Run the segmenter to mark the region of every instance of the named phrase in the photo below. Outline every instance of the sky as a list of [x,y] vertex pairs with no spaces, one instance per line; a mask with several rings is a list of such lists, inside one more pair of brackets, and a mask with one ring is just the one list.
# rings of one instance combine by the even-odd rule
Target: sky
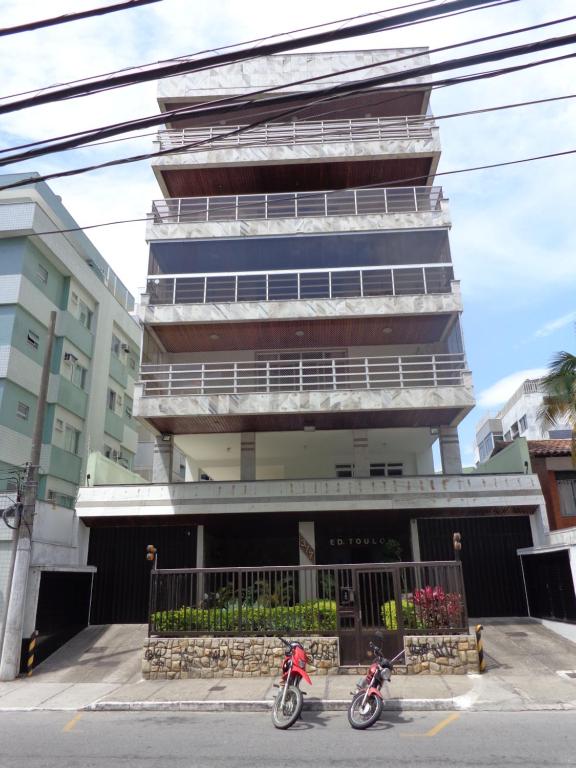
[[[456,276],[461,281],[464,309],[462,320],[468,362],[473,374],[478,406],[459,425],[464,465],[472,464],[475,424],[487,413],[494,414],[525,378],[541,375],[557,350],[576,350],[576,197],[574,188],[576,154],[558,158],[440,178],[452,215],[451,247]],[[391,9],[410,0],[322,0],[273,3],[256,0],[163,0],[157,3],[100,17],[2,38],[0,64],[4,97],[59,83],[157,61],[355,15]],[[484,114],[439,120],[443,152],[439,172],[576,149],[576,98]],[[576,14],[575,0],[520,0],[515,3],[323,46],[322,50],[427,46],[434,48]],[[22,111],[0,117],[0,144],[4,147],[157,113],[155,82]],[[162,197],[148,162],[144,161],[49,182],[82,227],[122,219],[144,219],[154,199]],[[576,93],[576,58],[519,73],[434,91],[430,105],[436,116]],[[89,229],[88,235],[133,294],[138,295],[145,282],[147,259],[144,222]],[[152,150],[153,135],[136,139],[76,150],[6,167],[4,172],[35,171],[45,174]],[[3,27],[109,4],[104,0],[0,0]],[[576,19],[544,29],[431,56],[434,61],[576,32]],[[576,44],[560,50],[576,54]]]

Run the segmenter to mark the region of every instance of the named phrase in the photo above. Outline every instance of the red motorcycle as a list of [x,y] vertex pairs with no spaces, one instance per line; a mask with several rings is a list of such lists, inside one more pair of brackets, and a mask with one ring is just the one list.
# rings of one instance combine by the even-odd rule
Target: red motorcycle
[[371,665],[367,674],[357,685],[358,692],[354,693],[348,711],[348,720],[353,729],[366,729],[378,721],[383,709],[383,698],[381,693],[382,683],[390,681],[393,668],[393,662],[405,652],[402,651],[390,661],[384,657],[383,653],[379,647],[370,641],[370,648],[372,649],[375,660]]
[[300,685],[302,678],[310,685],[311,680],[306,670],[306,665],[310,660],[301,643],[294,641],[290,642],[279,636],[278,637],[286,647],[285,655],[281,667],[281,678],[278,686],[279,690],[274,700],[272,711],[272,721],[276,728],[285,730],[292,726],[300,717],[303,706],[303,694],[300,689]]

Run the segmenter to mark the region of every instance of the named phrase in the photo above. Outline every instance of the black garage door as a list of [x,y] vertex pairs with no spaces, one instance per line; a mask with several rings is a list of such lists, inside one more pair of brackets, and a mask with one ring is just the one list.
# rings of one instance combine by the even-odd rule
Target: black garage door
[[576,622],[576,597],[568,550],[548,553],[534,554],[523,556],[523,561],[531,615],[538,618],[572,622]]
[[504,516],[496,517],[418,519],[421,560],[450,560],[454,558],[452,538],[454,531],[462,534],[462,550],[461,555],[469,616],[473,617],[494,616],[523,616],[528,614],[519,556],[516,549],[533,546],[529,516]]
[[151,543],[158,548],[158,568],[185,568],[196,567],[196,526],[147,526],[141,527],[91,528],[88,564],[96,566],[97,572],[94,577],[90,624],[131,623],[147,623],[151,563],[146,560],[146,546]]

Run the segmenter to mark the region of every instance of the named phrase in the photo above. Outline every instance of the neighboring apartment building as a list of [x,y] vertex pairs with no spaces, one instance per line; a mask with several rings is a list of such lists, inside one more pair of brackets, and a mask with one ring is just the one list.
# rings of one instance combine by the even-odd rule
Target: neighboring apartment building
[[[72,579],[71,573],[85,574],[94,570],[86,568],[88,530],[76,519],[74,509],[79,485],[96,481],[109,464],[111,474],[140,479],[130,471],[137,446],[137,425],[133,415],[133,392],[139,364],[141,331],[132,315],[133,298],[82,231],[51,234],[55,230],[67,230],[79,226],[47,184],[40,182],[10,190],[0,190],[0,473],[3,495],[0,506],[5,507],[16,497],[18,477],[29,458],[50,315],[55,310],[57,318],[44,423],[37,511],[34,530],[27,630],[33,629],[40,583],[43,578],[45,603],[49,598],[51,580],[64,603],[66,585],[82,581],[84,590],[89,578]],[[0,522],[0,623],[3,617],[11,531]],[[30,174],[0,176],[0,186],[31,176]],[[68,577],[53,575],[60,570]]]
[[491,455],[498,440],[508,442],[520,436],[530,440],[570,438],[572,433],[569,424],[562,424],[552,427],[547,427],[539,417],[539,411],[543,402],[544,393],[540,383],[541,379],[526,379],[514,393],[495,416],[486,415],[483,419],[478,422],[476,429],[476,452],[478,461],[485,462]]
[[[354,78],[338,71],[369,64],[374,75],[426,63],[425,48],[300,54],[262,58],[159,82],[160,109],[205,103],[266,87],[310,93],[310,103],[296,114],[229,137],[225,133],[262,117],[256,108],[221,114],[215,119],[167,126],[158,136],[161,148],[175,150],[153,160],[153,168],[165,198],[154,202],[146,233],[150,246],[148,288],[141,309],[144,332],[141,379],[136,388],[135,412],[157,435],[148,451],[153,465],[151,486],[81,488],[77,513],[92,530],[89,562],[97,568],[92,615],[94,622],[147,621],[148,581],[145,544],[156,544],[160,568],[381,562],[389,539],[399,543],[403,559],[452,559],[452,532],[461,531],[471,615],[513,615],[526,611],[517,550],[546,537],[546,519],[537,478],[527,474],[463,475],[457,427],[475,403],[460,327],[461,298],[450,255],[448,202],[433,181],[440,155],[439,131],[429,111],[430,86],[423,81],[315,105],[316,83],[289,87],[282,84],[330,73],[330,84]],[[439,443],[443,473],[435,474],[432,450]],[[188,152],[186,143],[212,142]]]

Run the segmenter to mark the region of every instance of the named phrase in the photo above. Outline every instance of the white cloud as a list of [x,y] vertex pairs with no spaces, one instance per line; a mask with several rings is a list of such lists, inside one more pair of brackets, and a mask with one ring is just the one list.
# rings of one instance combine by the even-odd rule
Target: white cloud
[[[165,0],[157,4],[3,39],[1,55],[2,94],[11,94],[268,35],[398,5],[397,0],[357,0],[353,8],[344,0],[295,0],[287,4],[270,4],[268,0],[216,1]],[[573,260],[573,157],[522,166],[437,179],[451,199],[454,222],[452,245],[456,271],[466,297],[484,301],[486,296],[513,311],[519,296],[526,302],[545,289],[552,295],[556,284],[568,288],[576,282]],[[576,102],[568,101],[441,122],[440,126],[444,149],[440,171],[573,148]],[[4,115],[0,137],[8,146],[156,113],[155,84],[150,83]],[[553,11],[539,0],[526,1],[322,46],[326,49],[355,49],[421,45],[436,47],[572,14],[574,0],[555,0]],[[147,161],[50,182],[81,225],[143,217],[160,194]],[[438,90],[432,96],[432,110],[440,114],[568,93],[576,79],[576,62],[570,60],[510,76]],[[87,234],[133,292],[144,283],[147,253],[143,223],[89,230]],[[40,158],[24,167],[44,173],[152,150],[152,137]],[[3,0],[3,25],[9,25],[70,11],[70,0]],[[569,23],[543,30],[433,55],[435,61],[572,32]],[[94,7],[94,0],[74,0],[74,11]],[[7,173],[25,168],[9,166]]]
[[576,311],[573,311],[543,325],[534,334],[534,336],[539,338],[546,337],[558,330],[572,323],[576,322]]
[[504,377],[495,382],[495,383],[481,392],[478,398],[478,406],[484,408],[493,408],[506,402],[521,384],[527,379],[539,378],[547,373],[547,369],[543,368],[536,368],[522,370]]

